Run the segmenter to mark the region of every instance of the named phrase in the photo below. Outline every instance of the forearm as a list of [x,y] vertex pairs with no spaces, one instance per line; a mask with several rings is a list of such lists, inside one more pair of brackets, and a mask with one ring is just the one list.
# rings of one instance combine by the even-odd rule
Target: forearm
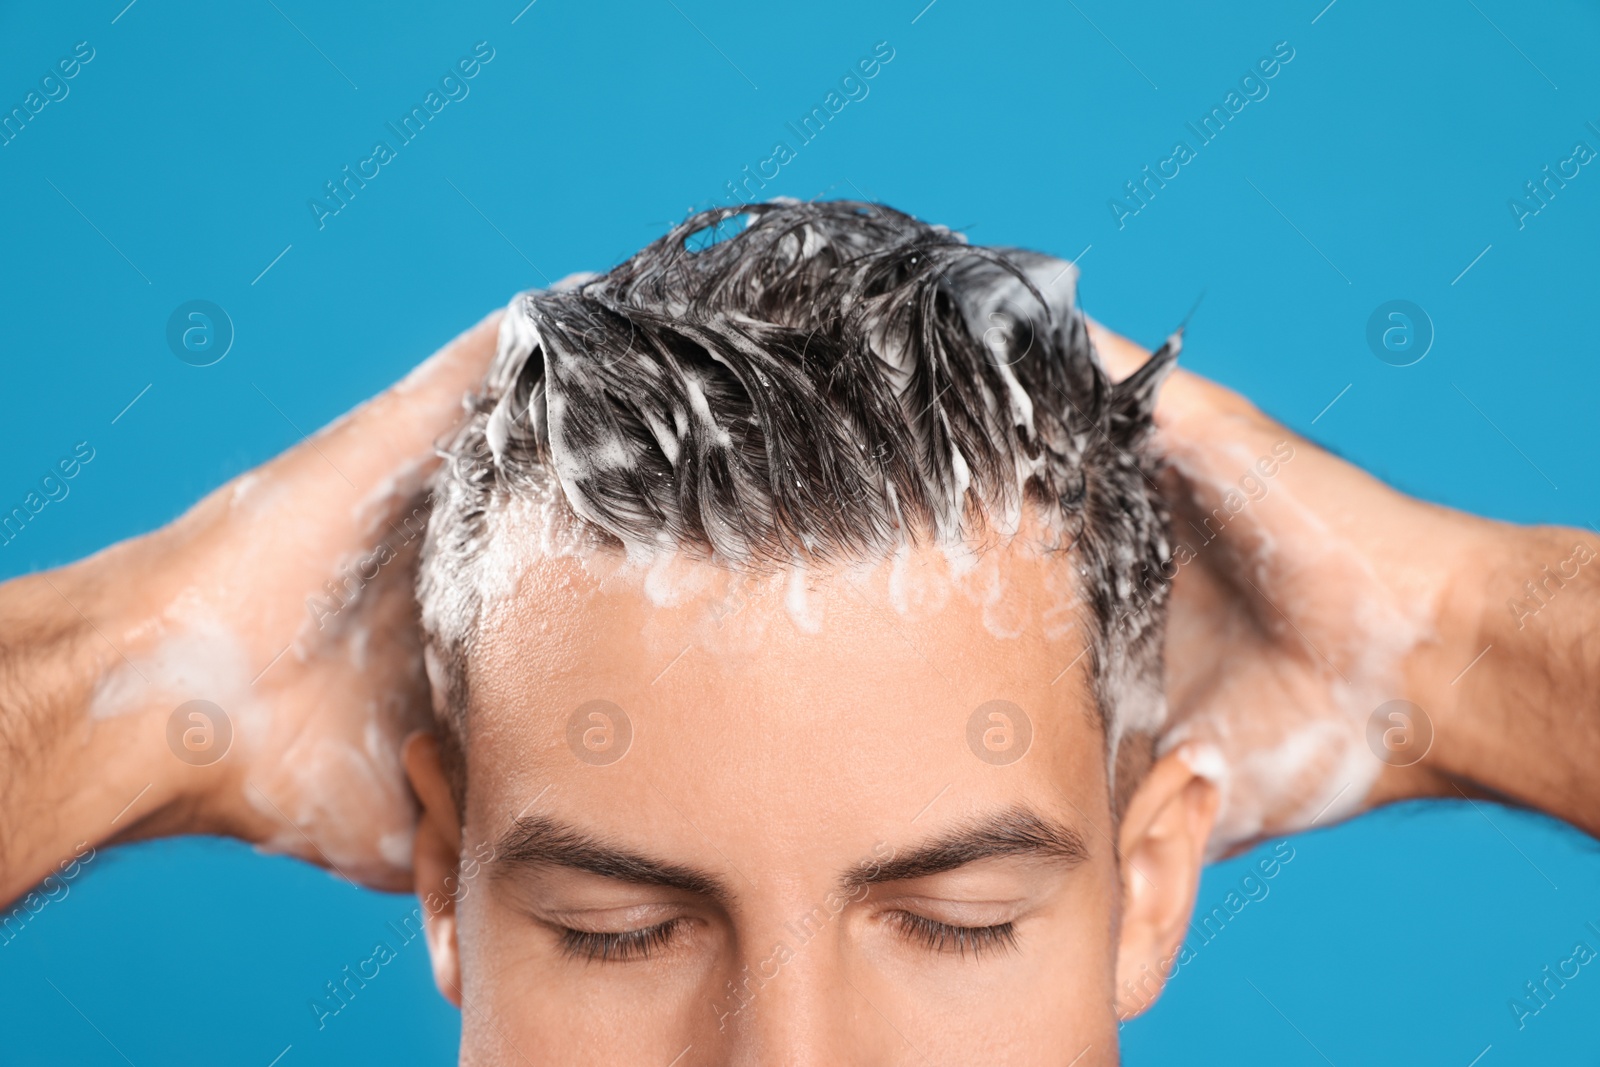
[[153,707],[99,719],[94,711],[96,692],[118,669],[135,679],[118,648],[128,647],[132,629],[105,579],[105,559],[101,557],[65,568],[0,584],[0,731],[0,904],[10,902],[82,848],[133,836],[174,801],[169,770],[160,759],[165,743]]
[[1436,740],[1429,759],[1452,794],[1457,783],[1552,814],[1600,837],[1600,659],[1600,539],[1590,532],[1558,527],[1519,528],[1484,522],[1475,532],[1476,546],[1458,583],[1459,597],[1476,603],[1460,605],[1455,641],[1445,641],[1458,665],[1442,654],[1431,686],[1436,693]]

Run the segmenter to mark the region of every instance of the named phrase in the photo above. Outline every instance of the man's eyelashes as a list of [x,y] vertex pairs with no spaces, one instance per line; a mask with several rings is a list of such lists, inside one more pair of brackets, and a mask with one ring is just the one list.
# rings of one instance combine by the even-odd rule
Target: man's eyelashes
[[657,950],[667,945],[686,920],[676,918],[635,930],[616,932],[596,932],[565,928],[560,931],[562,949],[569,957],[598,962],[622,962],[647,959]]
[[891,920],[907,940],[938,953],[953,953],[964,958],[970,951],[976,960],[986,952],[998,953],[1016,948],[1017,940],[1014,921],[985,926],[959,926],[928,918],[911,912],[896,911],[891,913]]
[[[985,953],[1001,953],[1016,948],[1017,940],[1014,921],[984,926],[958,926],[906,911],[890,912],[890,920],[898,936],[929,951],[979,959]],[[675,918],[651,926],[620,932],[586,931],[562,927],[560,931],[561,948],[568,957],[591,962],[629,962],[647,959],[670,944],[688,925],[684,918]]]

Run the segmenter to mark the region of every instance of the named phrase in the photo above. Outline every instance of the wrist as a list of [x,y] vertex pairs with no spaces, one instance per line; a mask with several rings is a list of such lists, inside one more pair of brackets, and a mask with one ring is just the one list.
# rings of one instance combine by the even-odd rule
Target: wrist
[[[193,552],[175,552],[162,531],[116,547],[77,566],[88,569],[76,577],[90,602],[82,609],[100,652],[92,695],[83,710],[84,746],[106,771],[105,795],[95,809],[99,815],[116,799],[114,842],[188,833],[227,833],[227,821],[216,798],[231,793],[244,745],[236,744],[232,725],[207,698],[214,696],[204,682],[221,664],[208,661],[215,653],[184,636],[175,617],[175,608],[196,595],[186,583],[169,581],[161,560],[181,559],[193,566]],[[127,582],[127,574],[141,574],[141,581]]]
[[1391,562],[1390,588],[1420,611],[1421,636],[1402,659],[1394,697],[1411,703],[1406,715],[1407,743],[1417,745],[1417,752],[1403,751],[1411,759],[1383,760],[1386,766],[1367,798],[1367,807],[1425,797],[1459,797],[1458,785],[1473,793],[1470,770],[1480,743],[1481,724],[1474,719],[1478,704],[1462,700],[1463,694],[1477,693],[1489,674],[1489,661],[1495,654],[1488,631],[1491,581],[1487,577],[1492,567],[1504,565],[1504,535],[1514,529],[1444,508],[1412,502],[1418,513],[1406,517],[1406,552]]
[[2,796],[5,830],[0,845],[0,897],[10,898],[84,848],[199,828],[207,783],[186,771],[167,744],[167,719],[172,710],[149,651],[160,629],[159,615],[133,601],[128,582],[117,577],[134,572],[158,579],[142,566],[137,541],[63,569],[18,579],[0,591],[5,603],[6,709],[1,713],[14,756]]
[[1539,805],[1543,801],[1525,788],[1562,758],[1547,747],[1560,735],[1549,728],[1564,715],[1547,659],[1554,636],[1549,627],[1560,612],[1541,610],[1559,603],[1539,582],[1572,551],[1577,531],[1553,527],[1524,527],[1461,516],[1465,531],[1451,561],[1447,594],[1441,602],[1437,644],[1420,676],[1415,699],[1432,716],[1435,740],[1423,764],[1439,784],[1441,796],[1497,795]]

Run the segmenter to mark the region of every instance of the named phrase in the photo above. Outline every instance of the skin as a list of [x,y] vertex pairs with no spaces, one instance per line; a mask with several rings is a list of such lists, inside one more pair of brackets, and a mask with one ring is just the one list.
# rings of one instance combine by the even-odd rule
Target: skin
[[[398,558],[340,618],[385,622],[360,656],[359,626],[318,627],[306,603],[412,510],[402,486],[425,469],[493,355],[493,315],[392,390],[248,476],[223,487],[173,524],[69,566],[0,583],[0,898],[12,900],[86,848],[170,834],[221,833],[318,862],[366,885],[421,889],[442,970],[474,1019],[496,976],[457,969],[510,891],[479,892],[501,836],[450,842],[449,792],[428,776],[430,740],[413,740],[406,762],[428,814],[418,833],[416,877],[392,846],[417,818],[397,754],[402,738],[428,716],[407,562]],[[1423,707],[1435,737],[1417,764],[1380,766],[1360,799],[1314,814],[1334,787],[1313,763],[1285,785],[1232,773],[1220,825],[1246,828],[1223,849],[1412,797],[1489,796],[1544,811],[1600,834],[1600,682],[1600,568],[1587,562],[1600,540],[1579,530],[1499,524],[1409,499],[1293,434],[1230,391],[1179,370],[1166,385],[1157,414],[1160,446],[1181,459],[1168,488],[1181,530],[1213,513],[1225,487],[1280,441],[1292,440],[1296,457],[1273,476],[1273,494],[1244,508],[1174,576],[1168,672],[1175,758],[1156,763],[1117,831],[1173,845],[1172,798],[1197,792],[1181,746],[1209,740],[1233,769],[1317,722],[1352,736],[1369,712],[1339,687],[1380,690]],[[778,804],[765,809],[772,835],[726,833],[753,885],[721,868],[704,841],[658,812],[651,826],[665,845],[733,884],[748,903],[715,929],[769,934],[772,916],[789,922],[878,844],[914,851],[898,789],[873,814],[833,801],[841,830],[795,888],[751,859],[778,839],[812,848]],[[869,945],[870,917],[826,953],[807,949],[733,1021],[736,1036],[710,1048],[784,1057],[767,1028],[783,1026],[782,998],[810,996],[818,1011],[841,1011],[832,995],[789,977],[849,965],[851,947]],[[671,763],[672,734],[642,712],[636,750],[614,766],[566,768],[621,779],[637,769],[720,844],[723,828],[697,819],[693,754]],[[166,734],[175,705],[221,692],[240,729],[225,757],[205,767],[176,759]],[[1376,643],[1361,609],[1374,599],[1423,606],[1422,636],[1369,679],[1359,654]],[[1089,858],[1054,876],[1058,893],[1105,920],[1112,881],[1104,839],[1089,826]],[[1071,718],[1044,717],[1036,753],[996,774],[985,764],[961,781],[1016,781],[1093,743],[1069,740]],[[919,699],[949,723],[955,698],[923,681],[887,700],[872,727],[879,737]],[[863,789],[895,778],[867,773],[866,755],[831,742],[819,778]],[[1121,969],[1138,912],[1164,913],[1125,899],[1118,935],[1104,933],[1086,975]],[[910,783],[959,744],[945,732],[912,744],[926,765],[893,748],[878,756]],[[903,1007],[857,971],[876,1007],[855,1007],[850,1023],[871,1029]],[[367,750],[366,776],[304,757],[324,745]],[[1126,374],[1144,353],[1103,330],[1097,342],[1114,375]],[[1016,955],[931,961],[918,974],[1023,965]],[[162,645],[195,629],[231,637],[229,657],[204,644]],[[522,753],[532,768],[560,755],[560,735],[547,734]],[[704,969],[727,968],[738,954],[710,939],[698,950]],[[739,786],[780,774],[774,760],[742,760]],[[1103,996],[1086,1009],[1089,1031],[1114,1016]],[[955,786],[917,822],[949,817]],[[1051,782],[1062,790],[1090,789],[1087,771]],[[904,1034],[918,1044],[941,1034],[937,1020]],[[541,800],[568,805],[583,778]],[[1124,968],[1114,996],[1137,1006]],[[1144,943],[1161,944],[1162,922],[1147,921]],[[714,742],[743,758],[738,732]],[[473,1024],[485,1033],[508,1018],[497,1012]],[[593,815],[574,804],[561,809],[570,822]],[[917,795],[913,815],[950,777]],[[447,895],[461,897],[461,936]],[[658,684],[696,662],[691,651]],[[1350,595],[1351,574],[1362,576],[1363,596]],[[1146,883],[1124,877],[1124,897]]]
[[[744,584],[710,563],[672,562],[673,604],[654,606],[643,574],[602,549],[599,559],[538,559],[483,620],[469,668],[466,812],[458,814],[434,744],[414,741],[406,763],[426,808],[416,850],[419,892],[438,903],[428,933],[439,987],[464,1009],[463,1064],[667,1062],[702,1064],[1117,1063],[1117,1023],[1146,1004],[1119,997],[1117,979],[1153,970],[1184,935],[1215,806],[1215,790],[1174,758],[1146,777],[1119,826],[1113,819],[1103,737],[1093,709],[1080,626],[1061,626],[1060,555],[1045,557],[1021,539],[988,551],[973,574],[954,579],[939,550],[917,550],[900,564],[899,581],[924,590],[918,609],[893,610],[889,566],[810,574],[804,626],[790,616],[784,575]],[[994,766],[968,748],[967,722],[979,705],[1001,697],[1021,707],[1033,725],[1032,742],[1017,762]],[[599,767],[576,756],[567,739],[568,715],[598,696],[623,708],[633,741],[617,762]],[[549,847],[550,825],[656,865],[693,873],[703,885],[646,885],[637,865],[604,873],[575,870]],[[1021,635],[991,634],[974,602],[994,582],[1005,589],[998,609]],[[597,960],[594,935],[640,939],[655,929],[662,943]],[[1054,845],[1001,848],[1008,822],[1029,822]],[[975,829],[979,855],[917,856]],[[465,895],[459,857],[484,851],[492,854]],[[591,935],[586,947],[566,947],[568,929]],[[743,589],[737,612],[725,613],[732,586]]]

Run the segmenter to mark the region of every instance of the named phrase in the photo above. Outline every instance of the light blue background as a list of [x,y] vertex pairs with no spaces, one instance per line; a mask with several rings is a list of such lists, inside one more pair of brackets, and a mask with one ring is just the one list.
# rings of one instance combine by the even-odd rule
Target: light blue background
[[[699,0],[476,2],[399,7],[278,0],[8,5],[0,17],[0,109],[10,110],[78,40],[95,48],[95,59],[1,153],[0,510],[9,510],[79,440],[97,457],[0,557],[0,575],[60,564],[170,520],[207,491],[373,393],[517,289],[614,262],[693,209],[725,200],[724,183],[759,161],[880,40],[896,57],[765,192],[799,197],[871,197],[992,242],[1080,257],[1089,312],[1142,341],[1156,343],[1205,292],[1184,359],[1408,492],[1510,521],[1583,524],[1594,520],[1595,302],[1600,165],[1590,165],[1519,231],[1507,200],[1600,124],[1600,16],[1592,5],[1475,0],[1420,4],[1338,2],[996,4],[962,0],[735,5]],[[1523,813],[1449,805],[1391,812],[1295,840],[1296,858],[1124,1035],[1127,1063],[1414,1064],[1548,1064],[1596,1054],[1600,969],[1588,968],[1519,1033],[1507,1001],[1600,923],[1595,844]],[[105,852],[0,955],[0,1062],[22,1064],[303,1064],[452,1062],[458,1021],[433,988],[420,941],[319,1033],[307,1001],[413,905],[229,843],[185,840]],[[496,58],[350,205],[319,230],[306,203],[483,39]],[[1280,40],[1296,50],[1269,88],[1120,231],[1107,204],[1145,164],[1154,164]],[[200,370],[176,360],[163,340],[168,313],[194,297],[226,307],[238,337],[224,361]],[[1392,297],[1418,302],[1438,334],[1423,362],[1400,369],[1375,359],[1363,336],[1371,310]],[[1244,871],[1229,863],[1208,872],[1199,906],[1215,906]]]

